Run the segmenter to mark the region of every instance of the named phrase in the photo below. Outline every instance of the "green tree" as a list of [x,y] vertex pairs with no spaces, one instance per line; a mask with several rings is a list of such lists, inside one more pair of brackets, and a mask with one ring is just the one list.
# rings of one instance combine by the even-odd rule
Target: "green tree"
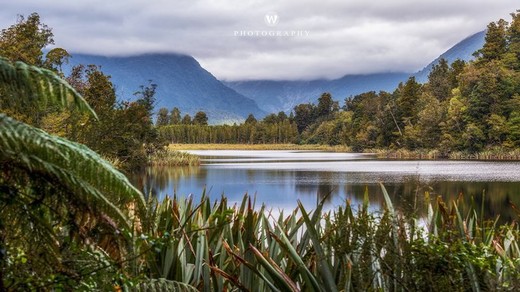
[[505,103],[503,99],[505,97],[500,85],[500,69],[495,66],[494,61],[477,67],[473,65],[466,66],[464,73],[460,75],[460,91],[463,98],[467,99],[467,112],[466,119],[469,123],[473,123],[475,126],[480,125],[483,132],[485,132],[482,121],[485,121],[491,113],[497,113],[502,112]]
[[471,123],[469,124],[468,124],[465,131],[462,135],[462,138],[464,142],[465,149],[466,149],[471,152],[476,152],[480,151],[484,148],[486,139],[486,137],[484,133],[480,127],[472,123]]
[[461,138],[466,127],[466,118],[467,106],[464,99],[461,97],[460,89],[457,88],[453,90],[453,96],[449,102],[445,119],[439,124],[442,130],[442,137],[439,146],[444,153],[448,153],[453,150],[462,150],[463,139]]
[[156,126],[163,126],[168,125],[170,120],[168,116],[168,112],[169,112],[167,108],[160,108],[158,112],[157,117]]
[[488,118],[486,122],[488,127],[488,137],[489,137],[488,141],[493,145],[501,146],[505,140],[509,131],[507,120],[504,116],[496,114],[491,114],[489,118]]
[[205,112],[201,111],[200,111],[196,113],[193,119],[193,124],[198,125],[207,125],[208,123],[208,118]]
[[273,113],[268,115],[262,120],[263,123],[270,124],[275,124],[279,122],[278,117],[276,114]]
[[509,139],[511,144],[517,147],[520,147],[520,111],[514,111],[509,118],[508,123],[508,127],[510,131],[509,134]]
[[[56,53],[59,51],[67,51],[57,48],[50,51],[48,56],[49,62],[44,62],[42,49],[49,45],[54,43],[53,38],[52,30],[44,24],[40,22],[40,18],[37,13],[33,13],[26,19],[22,16],[18,17],[17,23],[6,29],[0,30],[0,56],[8,59],[11,61],[21,61],[30,65],[45,66],[49,69],[53,69],[59,62]],[[39,110],[35,107],[30,105],[26,102],[22,102],[12,103],[11,99],[0,99],[0,109],[19,120],[41,128],[41,123],[44,117],[49,112],[48,108]],[[5,84],[0,86],[0,95],[3,89],[6,93],[9,90],[1,88]],[[65,55],[60,60],[64,62]]]
[[183,118],[181,122],[184,125],[188,125],[192,124],[192,120],[190,115],[188,114],[186,114]]
[[520,147],[520,95],[516,94],[511,100],[510,105],[513,109],[508,119],[507,126],[509,130],[508,137],[508,141],[512,146]]
[[153,126],[152,121],[155,88],[153,84],[146,86],[141,86],[139,91],[135,94],[137,98],[134,102],[117,102],[114,86],[108,77],[95,66],[89,66],[85,69],[82,65],[72,69],[71,75],[67,80],[79,91],[98,113],[99,120],[72,113],[66,122],[67,132],[66,137],[85,144],[106,157],[120,161],[126,169],[143,168],[147,162],[147,156],[164,146],[159,140],[158,133]]
[[[141,209],[145,207],[143,195],[130,184],[126,178],[98,155],[85,146],[56,137],[0,113],[0,209],[0,270],[0,290],[6,290],[6,284],[15,290],[35,289],[47,284],[52,275],[60,275],[65,268],[71,273],[82,264],[76,246],[88,241],[91,245],[104,250],[104,254],[108,254],[108,248],[101,243],[109,238],[113,249],[123,237],[117,234],[122,230],[130,230],[131,222],[126,214],[118,207],[135,200]],[[50,103],[59,106],[75,106],[78,110],[95,118],[96,115],[85,101],[73,88],[50,71],[20,63],[12,64],[0,57],[0,84],[7,85],[10,94],[1,96],[30,103],[36,107]],[[108,232],[94,236],[88,233],[94,228]],[[20,263],[15,257],[25,255],[30,261]],[[71,289],[83,280],[82,275],[76,274],[76,285],[67,287]],[[88,226],[82,220],[97,222]],[[119,247],[123,249],[128,245],[123,244]]]
[[114,141],[114,135],[115,131],[122,123],[115,120],[115,114],[116,96],[114,87],[109,77],[99,70],[97,66],[91,65],[86,68],[81,65],[73,67],[71,75],[66,80],[80,93],[96,112],[99,118],[95,119],[90,116],[82,115],[73,111],[68,120],[66,121],[68,130],[65,136],[70,139],[84,144],[96,151],[112,158],[116,158],[120,145]]
[[245,121],[245,124],[255,124],[257,123],[257,119],[255,118],[253,114],[249,114]]
[[171,125],[176,125],[181,123],[181,113],[179,109],[180,108],[174,107],[171,112],[170,114],[170,118],[169,123]]
[[352,114],[351,119],[350,127],[349,131],[351,136],[349,140],[354,151],[361,151],[365,148],[375,147],[378,143],[382,143],[383,135],[380,135],[382,130],[385,130],[387,125],[384,124],[384,117],[383,113],[388,111],[383,111],[384,106],[382,96],[386,97],[385,93],[378,94],[372,91],[357,95],[349,99],[345,99],[345,109]]
[[429,89],[433,96],[439,100],[439,101],[443,101],[449,99],[452,87],[452,83],[450,79],[450,69],[447,61],[442,57],[438,64],[434,65],[428,76],[428,81]]
[[506,54],[504,57],[504,63],[511,69],[516,71],[520,70],[520,14],[518,9],[517,13],[511,13],[512,21],[507,31],[506,37],[508,45],[508,49]]
[[67,51],[61,48],[54,48],[46,54],[46,58],[44,63],[45,67],[60,73],[61,76],[62,74],[62,65],[64,64],[68,64],[68,61],[71,56]]
[[131,160],[135,168],[142,168],[146,163],[148,156],[163,148],[164,144],[163,141],[160,141],[157,129],[153,125],[153,112],[156,101],[155,96],[157,85],[150,80],[148,85],[141,85],[140,90],[133,94],[137,97],[135,102],[136,106],[132,104],[123,113],[128,122],[127,125],[131,125],[133,128],[132,130],[128,129],[129,136],[134,138],[134,143],[137,142],[140,146],[128,148],[130,151],[130,162]]
[[398,96],[397,100],[398,116],[403,126],[406,124],[414,124],[417,120],[417,110],[416,103],[420,96],[422,87],[421,84],[417,83],[414,77],[410,77],[404,85],[401,84],[396,91]]
[[6,29],[2,29],[0,36],[0,55],[12,61],[21,61],[27,64],[39,66],[43,66],[44,65],[42,49],[49,45],[54,43],[52,30],[46,25],[40,22],[40,17],[37,13],[33,13],[26,19],[21,14],[18,18],[17,23]]
[[287,114],[283,111],[280,111],[277,116],[278,120],[278,121],[282,122],[288,119],[288,118]]
[[139,90],[133,94],[137,97],[137,103],[144,107],[150,120],[149,121],[151,124],[153,114],[153,110],[156,102],[155,97],[156,89],[158,84],[154,84],[151,80],[149,80],[148,85],[141,85]]
[[482,49],[478,50],[476,54],[479,58],[480,62],[484,61],[485,62],[499,59],[505,53],[507,44],[506,38],[506,34],[507,22],[501,18],[498,22],[492,22],[487,26],[487,30],[484,45]]
[[326,117],[330,115],[333,111],[335,108],[335,103],[330,93],[326,92],[320,96],[318,100],[318,104],[316,110],[316,115],[318,118],[321,117]]
[[451,88],[453,89],[457,87],[458,85],[458,78],[462,72],[463,72],[466,65],[466,61],[458,59],[451,64],[450,69],[450,80]]
[[294,120],[297,126],[298,132],[301,133],[310,125],[315,121],[315,106],[312,104],[309,103],[305,104],[301,104],[297,105],[294,109]]

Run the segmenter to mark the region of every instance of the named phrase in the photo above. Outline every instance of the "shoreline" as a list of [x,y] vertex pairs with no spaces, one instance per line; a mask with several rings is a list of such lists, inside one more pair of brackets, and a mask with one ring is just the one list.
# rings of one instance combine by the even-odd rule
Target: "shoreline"
[[180,151],[185,150],[284,150],[307,151],[321,151],[336,152],[355,153],[372,154],[382,159],[401,159],[406,160],[410,159],[429,160],[473,160],[496,161],[520,161],[520,149],[511,150],[497,149],[488,150],[475,153],[471,153],[456,151],[446,155],[437,150],[426,150],[428,149],[415,150],[397,149],[399,150],[379,149],[367,149],[362,152],[353,152],[351,147],[339,145],[334,146],[314,144],[305,144],[301,145],[297,144],[168,144],[168,150]]
[[341,152],[352,153],[351,148],[347,146],[335,146],[312,144],[298,145],[300,144],[170,144],[167,146],[169,150],[179,151],[186,150],[288,150],[319,151]]

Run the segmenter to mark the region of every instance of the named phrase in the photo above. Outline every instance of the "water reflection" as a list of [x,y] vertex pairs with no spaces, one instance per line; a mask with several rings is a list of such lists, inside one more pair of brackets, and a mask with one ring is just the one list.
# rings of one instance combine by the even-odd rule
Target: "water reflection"
[[141,173],[134,173],[129,176],[133,183],[146,195],[158,196],[161,198],[167,194],[172,195],[176,193],[176,189],[172,187],[172,182],[180,181],[195,176],[196,178],[201,171],[201,168],[193,166],[170,167],[160,166],[155,167],[148,167]]
[[270,152],[266,151],[226,152],[219,155],[219,151],[210,151],[204,158],[204,164],[199,167],[159,167],[149,168],[143,173],[135,175],[132,179],[146,193],[162,198],[166,195],[176,194],[182,196],[192,195],[199,198],[204,190],[214,199],[218,199],[224,193],[231,202],[240,201],[245,193],[256,195],[258,201],[274,208],[293,209],[296,205],[297,200],[312,208],[317,200],[325,198],[329,208],[340,205],[349,199],[353,205],[361,204],[365,190],[369,190],[371,204],[376,207],[382,206],[384,201],[379,182],[383,182],[395,205],[406,212],[418,212],[420,216],[424,215],[426,199],[424,193],[428,192],[432,201],[439,196],[449,202],[461,198],[467,206],[473,204],[480,211],[480,205],[484,200],[485,215],[493,217],[499,214],[504,220],[518,218],[510,204],[520,205],[520,164],[511,162],[425,161],[383,161],[364,155],[329,153],[283,151]]
[[[512,202],[515,206],[520,206],[520,182],[478,182],[456,181],[438,181],[425,183],[416,178],[410,178],[402,183],[385,183],[385,187],[393,201],[398,208],[406,212],[410,212],[413,210],[422,216],[426,215],[424,205],[428,202],[434,202],[439,195],[445,201],[449,203],[459,199],[463,201],[466,207],[473,206],[479,213],[483,202],[485,207],[484,213],[487,218],[493,218],[498,215],[505,220],[517,219],[518,215],[511,206]],[[365,185],[355,184],[344,185],[344,193],[355,201],[361,201],[366,187],[370,195],[370,200],[372,204],[383,205],[384,200],[380,186],[376,184],[369,184]],[[429,201],[425,195],[427,191],[429,194]]]

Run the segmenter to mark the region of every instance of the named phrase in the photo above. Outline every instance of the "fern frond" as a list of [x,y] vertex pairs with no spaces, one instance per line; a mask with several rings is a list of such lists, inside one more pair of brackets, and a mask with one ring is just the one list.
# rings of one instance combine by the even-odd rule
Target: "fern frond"
[[89,113],[97,118],[96,114],[93,110],[78,92],[71,86],[52,71],[34,66],[28,65],[22,62],[18,62],[12,63],[7,59],[0,57],[0,84],[5,85],[9,93],[19,97],[15,99],[10,98],[10,101],[16,101],[33,105],[37,105],[49,103],[58,105],[64,107],[73,104],[81,111]]
[[3,114],[0,114],[0,162],[25,171],[60,182],[60,186],[74,194],[74,200],[101,211],[123,223],[124,227],[129,228],[129,221],[119,208],[129,201],[135,200],[144,211],[145,205],[144,196],[131,184],[126,177],[96,153],[84,145],[51,135],[41,130],[15,120]]

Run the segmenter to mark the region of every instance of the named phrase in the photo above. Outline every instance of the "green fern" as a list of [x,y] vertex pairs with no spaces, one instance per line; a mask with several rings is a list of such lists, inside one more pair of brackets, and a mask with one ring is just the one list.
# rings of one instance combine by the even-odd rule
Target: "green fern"
[[0,85],[6,88],[8,96],[0,96],[3,99],[9,104],[14,104],[18,103],[32,105],[39,105],[54,104],[63,107],[73,104],[81,111],[89,113],[97,118],[97,115],[79,93],[71,86],[52,71],[20,62],[11,63],[7,59],[0,57]]
[[[135,198],[141,208],[145,206],[143,195],[129,182],[125,176],[114,168],[96,153],[85,146],[49,134],[41,130],[17,121],[0,113],[0,161],[6,163],[12,167],[39,174],[44,177],[50,177],[60,182],[61,186],[77,196],[74,198],[94,208],[100,208],[104,212],[119,219],[123,222],[127,222],[126,218],[118,207]],[[127,223],[125,227],[130,228]]]
[[[117,218],[126,223],[126,219],[118,207],[130,199],[136,199],[140,207],[144,207],[144,199],[141,193],[130,184],[125,176],[115,169],[92,150],[83,145],[50,135],[43,131],[17,121],[0,113],[0,161],[29,172],[37,172],[43,177],[48,176],[57,180],[61,186],[76,195],[77,199],[92,207],[100,209],[108,214]],[[66,82],[60,78],[52,71],[18,62],[13,64],[6,59],[0,57],[0,83],[7,91],[6,99],[13,99],[17,102],[33,104],[55,104],[62,107],[73,105],[83,112],[88,112],[96,117],[95,113],[84,99]]]
[[[121,209],[131,202],[136,202],[138,213],[145,210],[144,196],[130,183],[126,177],[96,153],[85,146],[50,134],[9,117],[4,113],[0,113],[0,204],[2,211],[0,215],[0,249],[7,250],[8,257],[16,256],[16,252],[32,254],[34,258],[22,269],[11,269],[12,261],[0,255],[0,290],[4,290],[4,282],[20,289],[42,285],[42,281],[54,273],[61,273],[63,269],[62,261],[69,262],[75,258],[67,259],[66,253],[68,244],[62,245],[60,239],[65,237],[65,241],[73,240],[64,225],[71,227],[70,221],[84,213],[84,217],[108,223],[110,231],[90,237],[94,244],[101,244],[107,251],[127,246],[117,242],[117,233],[113,233],[113,228],[124,228],[130,232],[133,224]],[[47,106],[62,107],[74,106],[82,112],[87,112],[97,118],[96,114],[87,103],[73,88],[51,71],[28,65],[20,62],[12,63],[0,57],[0,98],[4,106],[46,108]],[[4,279],[5,271],[12,271],[11,278]],[[114,253],[114,260],[124,260],[118,256],[124,253]],[[41,269],[41,263],[48,263],[45,268]],[[58,281],[50,284],[59,285]],[[82,224],[79,228],[88,227]]]

